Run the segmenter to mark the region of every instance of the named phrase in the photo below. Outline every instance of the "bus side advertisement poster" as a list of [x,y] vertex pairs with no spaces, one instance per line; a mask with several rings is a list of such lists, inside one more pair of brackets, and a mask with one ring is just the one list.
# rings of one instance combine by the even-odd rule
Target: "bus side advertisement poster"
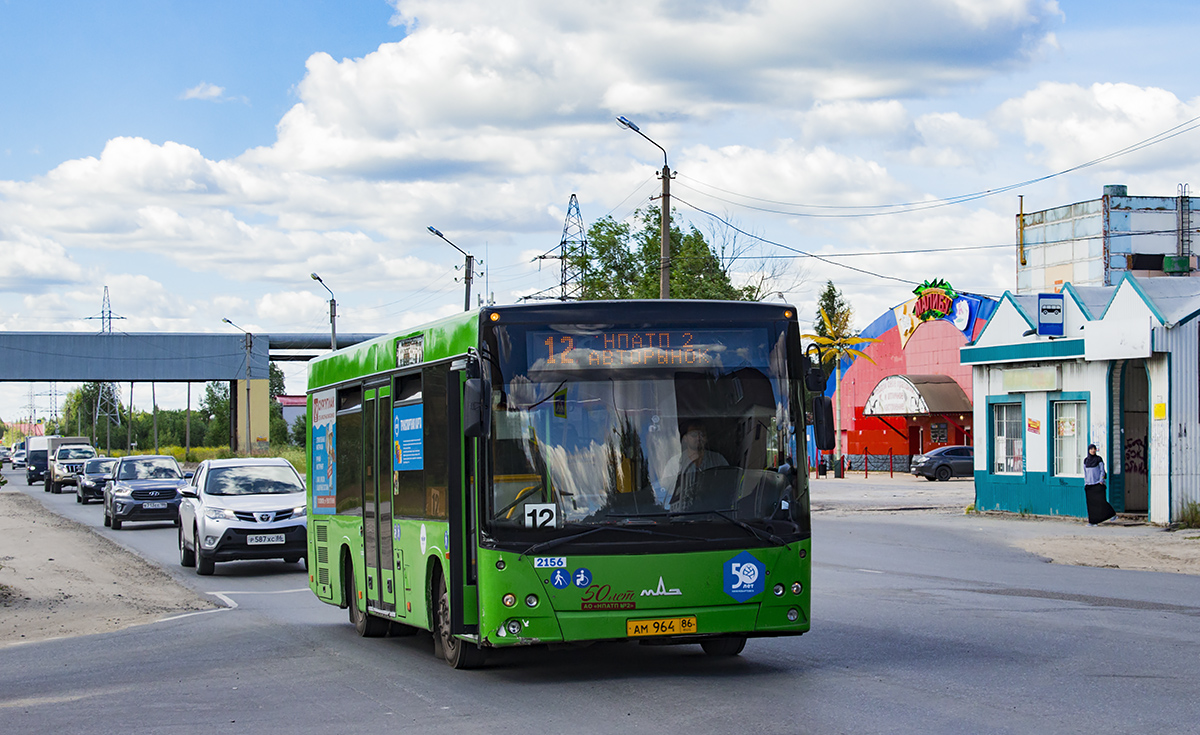
[[393,471],[423,470],[423,404],[394,407],[393,412]]
[[336,389],[314,393],[312,399],[312,450],[311,454],[313,514],[336,514],[336,489],[334,483],[336,472]]

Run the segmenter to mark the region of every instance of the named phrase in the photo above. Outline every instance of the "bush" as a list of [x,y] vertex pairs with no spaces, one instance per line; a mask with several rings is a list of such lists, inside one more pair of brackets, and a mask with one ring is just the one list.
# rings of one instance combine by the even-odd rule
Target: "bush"
[[1178,518],[1178,523],[1181,528],[1200,528],[1200,502],[1191,501],[1184,504]]

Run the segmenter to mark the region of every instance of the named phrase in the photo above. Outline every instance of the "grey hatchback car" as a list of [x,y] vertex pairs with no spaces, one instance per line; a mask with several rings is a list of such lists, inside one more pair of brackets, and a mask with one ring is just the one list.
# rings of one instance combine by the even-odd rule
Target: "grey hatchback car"
[[917,457],[912,464],[911,471],[915,476],[923,476],[928,480],[946,481],[953,477],[972,477],[974,473],[973,446],[960,445],[939,447]]

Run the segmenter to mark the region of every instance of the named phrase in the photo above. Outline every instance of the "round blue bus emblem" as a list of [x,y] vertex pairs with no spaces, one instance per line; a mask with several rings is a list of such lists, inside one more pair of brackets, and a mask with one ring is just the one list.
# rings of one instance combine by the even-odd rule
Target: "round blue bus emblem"
[[725,592],[736,600],[745,601],[763,592],[765,588],[765,565],[750,553],[745,551],[725,562],[724,579]]

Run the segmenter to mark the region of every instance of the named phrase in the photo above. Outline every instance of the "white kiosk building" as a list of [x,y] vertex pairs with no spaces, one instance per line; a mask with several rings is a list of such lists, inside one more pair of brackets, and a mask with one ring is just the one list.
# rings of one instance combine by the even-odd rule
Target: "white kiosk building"
[[1095,443],[1109,473],[1108,496],[1119,513],[1145,514],[1152,523],[1175,521],[1187,504],[1200,502],[1200,278],[1140,278],[1127,272],[1112,286],[1062,286],[1061,293],[1005,294],[981,335],[961,350],[961,362],[973,366],[976,505],[977,509],[1086,517],[1082,463],[1088,444]]

